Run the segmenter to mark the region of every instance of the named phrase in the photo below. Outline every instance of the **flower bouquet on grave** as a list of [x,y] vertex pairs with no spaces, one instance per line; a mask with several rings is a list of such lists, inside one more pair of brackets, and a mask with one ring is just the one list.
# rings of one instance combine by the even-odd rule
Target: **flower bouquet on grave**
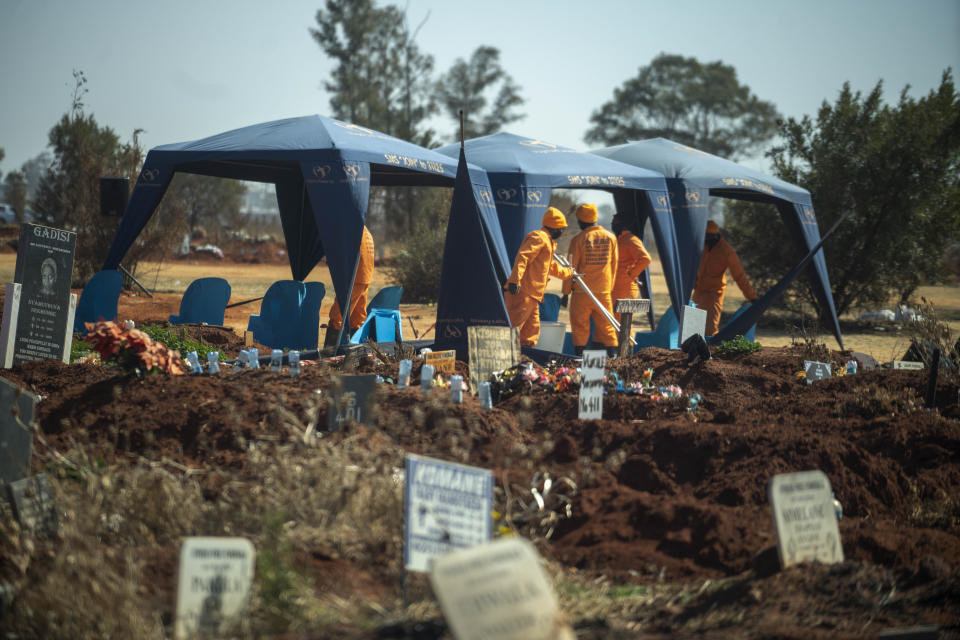
[[111,321],[100,321],[96,323],[85,323],[88,333],[84,340],[92,345],[93,349],[99,354],[104,364],[118,366],[127,373],[139,377],[149,373],[164,372],[173,375],[185,374],[185,368],[179,352],[170,350],[164,345],[154,341],[145,333],[136,329],[127,329]]

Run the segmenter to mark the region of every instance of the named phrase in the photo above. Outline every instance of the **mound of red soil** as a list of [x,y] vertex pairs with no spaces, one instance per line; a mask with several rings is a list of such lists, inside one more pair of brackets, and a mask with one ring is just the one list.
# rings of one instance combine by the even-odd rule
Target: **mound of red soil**
[[[492,469],[498,481],[522,490],[537,471],[575,480],[572,515],[557,524],[545,553],[567,566],[631,582],[703,580],[738,576],[735,589],[697,599],[686,608],[671,605],[657,624],[664,633],[677,632],[691,607],[739,607],[753,612],[741,620],[754,631],[770,625],[768,637],[863,637],[857,632],[833,635],[845,617],[900,627],[927,620],[960,630],[960,411],[957,385],[944,377],[936,389],[934,410],[923,408],[929,372],[879,369],[807,384],[797,376],[806,355],[795,348],[767,348],[759,353],[687,365],[684,353],[650,348],[631,358],[610,360],[607,367],[625,381],[638,381],[646,368],[654,369],[653,384],[674,384],[703,398],[692,412],[686,402],[659,402],[650,395],[611,393],[604,398],[603,420],[578,421],[576,392],[555,392],[527,386],[486,412],[472,396],[455,406],[444,398],[427,402],[418,389],[399,389],[387,382],[379,387],[375,424],[349,427],[328,437],[335,440],[358,430],[377,432],[413,453],[449,458],[452,434],[471,464]],[[131,456],[167,457],[189,467],[244,468],[244,441],[291,437],[277,416],[279,397],[286,409],[302,415],[314,389],[327,387],[338,366],[323,362],[307,366],[296,379],[264,369],[216,376],[149,376],[141,381],[100,366],[36,362],[3,371],[1,375],[42,396],[36,419],[47,441],[66,449],[71,441],[90,443],[104,458],[121,462]],[[776,541],[765,490],[772,475],[818,468],[827,474],[844,511],[840,529],[847,562],[836,567],[808,566],[773,575],[767,560]],[[849,590],[883,583],[911,593],[909,603],[881,611]],[[242,345],[214,328],[204,328],[208,343],[221,339],[229,356]],[[394,378],[397,366],[367,359],[360,370]],[[809,635],[811,605],[832,621]],[[734,625],[731,637],[744,636],[746,627]],[[318,429],[326,425],[326,412],[321,410]],[[833,353],[836,363],[849,354]]]

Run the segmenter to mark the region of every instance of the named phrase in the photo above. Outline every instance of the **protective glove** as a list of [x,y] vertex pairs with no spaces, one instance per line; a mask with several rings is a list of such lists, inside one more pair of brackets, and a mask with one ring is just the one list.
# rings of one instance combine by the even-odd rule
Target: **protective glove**
[[569,296],[568,294],[564,294],[561,298],[560,305],[562,308],[566,308],[568,305]]
[[519,286],[517,283],[509,282],[507,285],[507,289],[510,294],[515,295],[519,294]]

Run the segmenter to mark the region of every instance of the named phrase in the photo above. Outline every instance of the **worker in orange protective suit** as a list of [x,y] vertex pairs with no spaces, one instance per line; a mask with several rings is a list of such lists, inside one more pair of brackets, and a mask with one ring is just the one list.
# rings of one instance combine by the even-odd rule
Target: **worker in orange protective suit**
[[[619,256],[616,236],[597,224],[597,209],[596,204],[588,203],[577,207],[576,214],[581,231],[570,242],[571,266],[576,272],[582,274],[583,282],[612,315],[612,292]],[[588,293],[581,289],[580,285],[567,280],[563,286],[564,295],[561,304],[565,306],[569,293],[570,318],[574,351],[581,356],[590,334],[590,318],[594,319],[594,340],[606,347],[609,355],[614,358],[617,353],[618,338],[616,329],[597,307]]]
[[759,298],[748,279],[733,247],[721,237],[719,226],[713,221],[708,221],[706,230],[705,243],[692,296],[692,300],[697,306],[707,312],[705,335],[709,337],[717,333],[723,305],[727,283],[725,273],[729,269],[734,279],[747,301],[752,302]]
[[[618,213],[613,217],[611,227],[617,238],[618,259],[616,273],[611,297],[614,301],[620,299],[634,299],[639,297],[639,286],[636,278],[651,264],[651,258],[640,239],[628,229],[626,215]],[[616,320],[621,321],[620,314],[616,313]]]
[[520,343],[524,346],[534,346],[538,341],[540,330],[539,304],[542,300],[549,276],[567,280],[574,274],[571,269],[559,265],[554,259],[556,243],[567,223],[562,213],[555,208],[549,206],[542,219],[542,228],[531,232],[526,236],[518,251],[512,270],[507,282],[505,300],[511,326],[518,328]]
[[[359,261],[351,295],[349,318],[349,335],[359,329],[366,319],[366,313],[368,289],[373,277],[375,248],[373,238],[368,228],[364,226],[361,240]],[[342,324],[342,315],[336,299],[330,310],[328,326],[324,346],[333,346],[337,344],[337,340]]]

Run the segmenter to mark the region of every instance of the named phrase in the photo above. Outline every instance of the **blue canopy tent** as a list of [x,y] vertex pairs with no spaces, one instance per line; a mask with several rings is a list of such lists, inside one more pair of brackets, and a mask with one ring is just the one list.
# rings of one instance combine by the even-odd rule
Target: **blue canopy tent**
[[[107,256],[103,269],[115,269],[159,204],[176,171],[274,184],[293,278],[302,281],[325,254],[340,309],[345,308],[355,276],[371,186],[453,186],[458,163],[444,155],[367,128],[316,114],[252,125],[199,140],[156,147],[149,152]],[[481,223],[497,274],[505,280],[511,268],[494,214],[482,212]],[[469,180],[489,189],[485,172],[474,167],[469,170]]]
[[[682,300],[688,300],[692,292],[702,253],[710,197],[733,198],[773,204],[801,250],[806,254],[820,242],[820,231],[814,214],[810,192],[799,187],[717,156],[662,138],[655,138],[595,150],[591,152],[600,156],[662,173],[669,188],[679,254]],[[753,305],[721,329],[711,342],[729,339],[748,330],[799,273],[799,269],[793,269]],[[812,257],[815,293],[824,309],[828,310],[834,336],[843,349],[842,337],[832,295],[823,251],[819,249]]]
[[[650,218],[672,303],[678,310],[682,304],[677,247],[666,182],[661,174],[542,141],[503,132],[465,141],[467,159],[472,163],[486,170],[508,255],[512,261],[525,237],[529,232],[539,228],[553,188],[600,189],[613,193],[619,211],[635,216],[637,229],[642,233],[646,220]],[[442,154],[455,158],[459,153],[459,143],[436,149]],[[645,271],[647,291],[649,291],[649,274]]]

